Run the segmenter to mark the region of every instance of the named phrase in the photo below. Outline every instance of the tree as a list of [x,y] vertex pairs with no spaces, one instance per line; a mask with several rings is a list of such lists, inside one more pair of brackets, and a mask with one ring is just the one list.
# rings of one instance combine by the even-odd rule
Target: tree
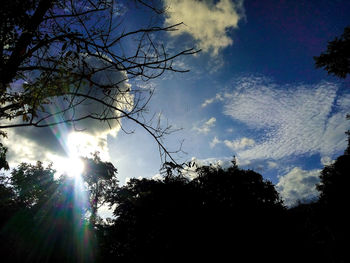
[[[318,224],[315,227],[318,239],[312,245],[316,247],[321,247],[320,251],[324,254],[324,257],[328,257],[330,262],[345,262],[347,258],[347,233],[349,230],[349,223],[348,202],[349,198],[347,194],[350,181],[350,157],[349,153],[350,145],[350,133],[347,131],[348,139],[348,145],[343,155],[339,156],[333,163],[324,167],[320,174],[320,183],[315,187],[319,192],[319,199],[313,212],[313,213],[317,215],[317,220],[313,220]],[[322,245],[328,249],[323,251]]]
[[[152,262],[198,262],[205,261],[220,262],[224,260],[232,260],[236,258],[244,258],[244,262],[256,262],[265,258],[269,262],[279,262],[281,258],[275,257],[281,247],[281,236],[279,227],[284,209],[277,192],[271,183],[262,179],[261,175],[249,170],[242,170],[235,165],[228,169],[206,166],[198,168],[198,177],[193,180],[188,180],[184,174],[167,174],[163,180],[141,179],[131,179],[127,185],[118,189],[112,198],[117,205],[114,211],[115,218],[113,224],[107,228],[103,246],[106,255],[121,262],[136,262],[152,260]],[[269,247],[273,247],[273,254]]]
[[0,141],[0,170],[5,169],[3,170],[8,170],[9,168],[8,162],[6,160],[6,156],[7,148],[3,146],[3,145]]
[[15,192],[17,201],[22,207],[29,208],[36,207],[40,207],[46,203],[53,196],[57,189],[58,185],[54,178],[55,171],[53,170],[51,165],[45,168],[41,162],[37,162],[36,165],[29,164],[25,163],[20,164],[18,167],[12,170],[9,184],[13,187],[13,191]]
[[[0,180],[1,196],[2,203],[0,206],[1,221],[0,236],[1,244],[0,248],[2,253],[6,253],[13,262],[32,262],[40,259],[44,261],[49,260],[52,255],[52,247],[58,244],[59,239],[58,218],[57,204],[59,200],[63,200],[58,182],[54,178],[54,171],[51,166],[45,167],[39,162],[34,165],[22,163],[16,168],[12,170],[10,175],[3,175]],[[13,249],[17,253],[12,253]]]
[[348,145],[343,155],[339,156],[334,163],[324,167],[324,168],[321,172],[320,178],[320,182],[317,186],[317,189],[320,193],[320,197],[319,201],[324,205],[333,209],[338,209],[342,210],[347,205],[348,195],[347,197],[348,186],[350,183],[350,179],[349,175],[350,169],[350,133],[346,133],[348,134]]
[[175,30],[180,24],[165,27],[159,26],[159,19],[151,19],[149,25],[133,28],[124,22],[128,21],[122,15],[126,6],[131,9],[140,8],[157,15],[163,14],[162,2],[143,0],[127,1],[120,3],[114,0],[3,0],[0,18],[0,129],[26,126],[45,127],[65,123],[75,124],[89,120],[98,120],[111,127],[118,125],[123,117],[135,122],[152,135],[165,155],[169,155],[161,140],[162,136],[169,132],[170,127],[163,127],[151,119],[144,118],[143,114],[153,91],[136,87],[130,88],[129,80],[134,79],[147,81],[158,77],[166,71],[183,72],[188,71],[179,69],[172,63],[176,57],[194,54],[196,51],[191,48],[177,52],[169,52],[160,40],[162,33]]
[[55,172],[50,164],[46,167],[40,162],[34,165],[23,163],[11,171],[11,175],[0,175],[0,250],[4,253],[8,251],[15,251],[15,255],[10,255],[14,262],[95,262],[97,253],[95,245],[95,228],[98,224],[97,208],[105,202],[110,191],[116,191],[118,181],[115,176],[116,170],[111,163],[101,161],[96,153],[93,159],[84,159],[86,166],[86,171],[81,180],[77,178],[71,178],[63,175],[55,180]]
[[88,158],[83,158],[85,165],[85,170],[83,173],[83,179],[87,184],[87,192],[88,192],[91,209],[90,224],[95,225],[98,218],[97,213],[99,208],[107,203],[110,195],[118,189],[118,181],[116,177],[117,170],[112,163],[108,162],[102,162],[97,152],[95,152],[92,159]]
[[317,68],[324,68],[328,73],[336,76],[342,78],[346,78],[347,74],[350,74],[350,28],[349,26],[344,29],[343,33],[338,39],[337,37],[332,41],[328,42],[327,50],[319,56],[314,57],[315,62]]

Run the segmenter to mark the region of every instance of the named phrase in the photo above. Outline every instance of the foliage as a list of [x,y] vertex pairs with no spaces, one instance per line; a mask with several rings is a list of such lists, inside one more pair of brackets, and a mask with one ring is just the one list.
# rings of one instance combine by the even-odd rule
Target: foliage
[[344,204],[345,206],[348,198],[347,195],[347,190],[350,183],[349,173],[350,169],[350,155],[346,154],[338,157],[334,163],[327,166],[322,170],[320,177],[321,181],[317,188],[320,193],[320,202],[328,206],[338,206],[342,209]]
[[231,207],[235,207],[240,209],[255,208],[265,209],[271,207],[282,206],[282,201],[279,196],[272,183],[263,179],[261,175],[251,170],[243,170],[234,165],[226,170],[210,166],[204,166],[197,169],[198,177],[192,182],[199,187],[201,191],[205,194],[205,198],[215,203],[211,204],[216,207],[223,206],[228,209]]
[[324,68],[328,73],[336,76],[342,78],[346,78],[347,74],[350,74],[350,27],[346,27],[342,35],[338,39],[338,37],[328,43],[327,50],[319,56],[314,58],[317,68]]
[[287,219],[292,227],[289,236],[294,243],[300,243],[306,261],[337,262],[346,262],[348,253],[346,245],[347,241],[347,234],[349,218],[348,207],[348,193],[350,165],[350,157],[349,152],[350,140],[348,146],[344,154],[338,157],[335,162],[324,167],[320,174],[320,182],[316,187],[320,194],[319,200],[309,204],[301,204],[289,210]]
[[[0,180],[0,245],[1,253],[9,254],[14,262],[109,262],[113,260],[120,262],[187,262],[237,260],[243,259],[247,262],[265,261],[270,262],[346,262],[347,248],[345,244],[348,221],[346,188],[348,184],[349,160],[348,150],[332,164],[325,167],[321,174],[321,182],[317,187],[320,192],[320,200],[307,204],[301,204],[289,209],[285,208],[273,184],[254,171],[240,169],[234,161],[232,166],[226,169],[216,166],[203,166],[196,169],[197,177],[189,179],[186,171],[173,164],[167,163],[174,168],[162,180],[144,179],[131,179],[124,187],[119,187],[115,167],[107,162],[103,162],[96,153],[92,159],[84,159],[86,170],[82,189],[77,192],[77,181],[69,178],[54,179],[54,170],[49,166],[45,167],[39,162],[35,165],[21,164],[8,175],[1,175]],[[107,204],[114,209],[114,218],[102,222],[92,210],[103,204]],[[83,204],[79,200],[79,196],[90,190],[88,201],[92,208],[90,221]]]
[[[242,170],[234,166],[226,170],[207,166],[198,169],[198,178],[191,181],[183,175],[176,175],[166,176],[164,180],[132,179],[128,184],[117,191],[114,197],[114,202],[118,204],[114,212],[116,218],[113,225],[108,228],[106,237],[109,242],[104,243],[106,255],[117,259],[122,262],[137,262],[141,260],[157,262],[189,262],[205,260],[226,260],[245,255],[247,262],[257,259],[254,254],[246,255],[250,249],[262,252],[265,248],[262,238],[267,239],[277,246],[276,240],[270,239],[267,234],[276,238],[272,227],[283,213],[284,209],[277,193],[272,184],[262,179],[261,175],[251,171]],[[259,223],[255,219],[259,217]],[[259,254],[261,259],[263,254]]]
[[1,169],[8,170],[9,168],[9,166],[7,160],[6,162],[6,157],[7,149],[0,141],[0,171]]
[[112,163],[108,162],[103,162],[99,157],[98,153],[94,153],[93,158],[84,158],[85,168],[82,176],[87,185],[87,190],[89,194],[89,198],[91,209],[91,213],[90,222],[93,226],[96,222],[97,218],[97,212],[100,207],[108,202],[109,197],[118,187],[118,181],[116,177],[117,170]]
[[16,196],[17,201],[20,205],[24,207],[29,208],[36,206],[41,206],[45,204],[54,194],[58,187],[58,183],[54,180],[54,176],[55,172],[50,164],[46,169],[41,162],[37,162],[36,165],[33,165],[25,163],[20,164],[18,167],[12,170],[9,184],[11,185],[14,192]]
[[[84,159],[89,164],[88,169],[84,177],[87,181],[62,176],[55,180],[55,170],[52,169],[52,165],[45,166],[39,161],[35,165],[24,163],[13,169],[11,173],[0,177],[0,248],[2,253],[8,250],[9,257],[15,262],[94,262],[97,256],[97,251],[95,245],[95,232],[94,228],[98,221],[97,212],[98,205],[104,204],[109,191],[117,187],[116,170],[113,165],[101,161],[96,153],[93,159]],[[90,210],[91,215],[87,214]]]

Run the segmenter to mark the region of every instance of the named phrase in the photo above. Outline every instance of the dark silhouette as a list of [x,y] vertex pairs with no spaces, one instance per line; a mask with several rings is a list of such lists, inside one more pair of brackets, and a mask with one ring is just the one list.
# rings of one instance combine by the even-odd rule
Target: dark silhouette
[[328,43],[327,50],[319,56],[314,57],[315,63],[317,68],[324,68],[328,73],[336,76],[342,78],[346,78],[347,75],[350,74],[350,25],[344,29],[343,34],[338,38],[336,38]]
[[[203,261],[224,262],[346,262],[347,251],[346,242],[349,221],[347,189],[350,167],[349,145],[344,154],[332,164],[325,167],[321,173],[321,181],[317,188],[320,192],[319,200],[306,204],[301,203],[292,208],[285,208],[273,184],[254,171],[240,169],[234,159],[230,168],[224,169],[215,165],[197,167],[195,178],[190,179],[188,171],[170,162],[164,165],[165,175],[162,180],[144,179],[131,179],[124,187],[119,187],[115,167],[110,163],[101,161],[96,153],[92,159],[85,159],[86,171],[82,176],[82,188],[77,192],[77,180],[64,177],[54,179],[54,171],[51,166],[44,167],[39,161],[36,165],[22,164],[12,170],[11,175],[1,174],[0,179],[0,253],[8,256],[7,262],[186,262],[199,262]],[[97,216],[97,207],[102,204],[107,204],[114,209],[115,218],[103,220]],[[191,164],[187,166],[192,169],[195,165]],[[81,198],[86,193],[87,199]]]
[[[3,146],[3,145],[0,141],[0,171],[1,169],[8,170],[9,168],[9,166],[7,160],[6,162],[6,158],[7,148]],[[1,137],[1,132],[0,135]]]
[[[84,159],[90,164],[84,177],[88,180],[80,182],[74,178],[62,176],[58,179],[53,178],[55,173],[50,164],[47,168],[40,161],[35,165],[23,163],[13,170],[10,176],[4,175],[0,176],[0,248],[2,253],[8,255],[8,262],[93,262],[97,261],[96,236],[94,227],[98,218],[95,209],[105,199],[109,189],[115,185],[115,175],[116,169],[109,163],[103,163],[96,154],[93,159]],[[108,187],[104,185],[107,179],[109,183]],[[100,178],[103,174],[103,183]]]
[[348,262],[347,234],[349,231],[349,223],[350,217],[348,211],[348,203],[349,198],[347,192],[349,183],[350,167],[349,143],[344,155],[339,156],[334,163],[324,167],[320,174],[320,182],[317,186],[317,189],[320,193],[319,200],[308,204],[301,204],[288,210],[288,214],[287,218],[291,227],[290,238],[294,244],[299,244],[299,250],[306,262]]
[[132,179],[126,186],[119,189],[114,198],[118,205],[114,212],[116,217],[112,226],[106,228],[108,242],[104,243],[105,255],[115,259],[120,262],[138,262],[142,261],[163,262],[198,262],[209,259],[216,262],[241,260],[243,258],[245,262],[254,262],[258,259],[266,259],[274,261],[272,257],[272,251],[278,251],[281,236],[277,230],[282,219],[284,208],[278,194],[270,182],[263,180],[262,176],[250,170],[246,171],[232,165],[228,170],[206,166],[198,169],[198,177],[192,181],[186,178],[184,174],[166,176],[164,180]]
[[117,170],[112,163],[108,162],[104,162],[100,159],[98,151],[93,154],[93,158],[84,158],[85,168],[82,176],[84,180],[87,184],[87,190],[89,194],[90,200],[91,209],[90,224],[95,225],[98,220],[102,220],[98,217],[97,212],[100,207],[108,202],[109,196],[118,186],[118,181],[116,177]]

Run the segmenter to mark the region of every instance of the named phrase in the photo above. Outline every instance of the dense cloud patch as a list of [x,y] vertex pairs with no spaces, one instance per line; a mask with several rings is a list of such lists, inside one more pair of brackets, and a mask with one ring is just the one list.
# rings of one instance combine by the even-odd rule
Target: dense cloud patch
[[165,5],[167,8],[167,16],[165,22],[168,26],[182,22],[185,24],[176,31],[172,31],[171,35],[176,36],[186,33],[192,36],[198,43],[199,48],[206,52],[211,51],[213,55],[217,55],[220,50],[233,44],[233,40],[229,35],[227,30],[238,27],[238,23],[244,16],[243,1],[220,0],[216,1],[211,0],[207,1],[187,0],[164,0]]

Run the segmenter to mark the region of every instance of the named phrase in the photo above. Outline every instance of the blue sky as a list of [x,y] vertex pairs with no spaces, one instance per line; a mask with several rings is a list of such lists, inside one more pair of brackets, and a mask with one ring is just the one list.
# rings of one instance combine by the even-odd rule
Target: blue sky
[[[313,57],[325,50],[328,41],[341,34],[349,22],[350,3],[346,1],[256,1],[244,1],[241,8],[231,1],[216,1],[216,5],[223,3],[237,12],[220,11],[213,1],[203,1],[201,7],[194,1],[188,1],[183,11],[181,1],[167,1],[170,5],[175,2],[176,8],[170,10],[178,13],[172,21],[181,21],[181,14],[188,28],[175,36],[169,36],[167,40],[173,45],[181,48],[193,45],[204,50],[197,56],[179,60],[184,67],[192,70],[188,74],[168,74],[151,83],[157,88],[150,106],[151,111],[161,111],[173,126],[184,129],[169,136],[169,145],[175,149],[184,138],[182,160],[189,160],[193,157],[204,163],[221,161],[223,165],[228,164],[233,155],[237,156],[242,167],[255,169],[279,186],[288,202],[292,202],[297,198],[306,199],[315,194],[314,185],[317,180],[318,170],[342,153],[346,146],[345,133],[349,126],[344,118],[350,107],[348,80],[341,80],[328,76],[326,72],[315,68]],[[150,176],[159,169],[159,164],[156,146],[141,131],[133,135],[118,134],[117,140],[111,143],[116,148],[111,147],[111,154],[126,162],[125,168],[117,164],[121,175],[136,161],[135,176]],[[210,32],[211,19],[220,21],[224,16],[226,20],[237,20],[238,24],[224,28],[223,32],[219,26],[212,29],[223,43],[226,37],[232,41],[229,45],[219,47],[215,45],[215,39],[208,39],[192,32],[201,27]],[[205,15],[193,15],[194,10],[201,10]],[[132,149],[127,158],[123,156],[127,149]],[[191,29],[192,18],[198,24]],[[186,11],[192,14],[188,18]],[[204,21],[197,21],[202,16]],[[211,12],[217,13],[210,17]],[[192,2],[193,9],[189,10]]]
[[[315,184],[318,180],[319,170],[342,153],[346,146],[346,137],[344,133],[350,126],[345,117],[350,111],[350,94],[349,79],[342,80],[329,76],[322,69],[315,69],[313,57],[325,50],[328,42],[343,32],[344,27],[350,24],[350,1],[316,1],[248,0],[244,1],[214,0],[197,1],[193,0],[162,0],[169,10],[166,17],[158,18],[161,24],[166,25],[181,22],[185,24],[172,34],[164,34],[160,40],[165,42],[169,50],[179,50],[195,46],[203,51],[194,56],[179,58],[174,65],[192,70],[188,73],[166,73],[159,78],[145,83],[130,81],[131,88],[137,84],[155,88],[155,93],[148,107],[151,114],[161,112],[164,121],[181,130],[166,137],[165,142],[169,149],[177,149],[183,140],[182,149],[185,153],[174,155],[180,163],[194,159],[203,164],[218,163],[228,165],[233,155],[237,156],[239,165],[244,168],[254,169],[275,184],[288,205],[299,199],[309,199],[316,195]],[[90,148],[101,147],[103,153],[118,169],[121,184],[132,177],[152,177],[159,173],[160,161],[157,145],[147,133],[129,121],[125,121],[125,128],[136,131],[131,135],[118,131],[115,137],[108,134],[94,141],[90,136],[87,140]],[[40,141],[27,132],[16,131],[23,136],[12,139],[12,155],[22,153],[24,160],[41,159],[50,157],[40,149]],[[145,14],[134,10],[126,9],[123,15],[128,16],[129,28],[136,27],[148,19]],[[39,149],[36,153],[29,153],[24,149],[25,145]],[[46,148],[47,152],[52,152],[52,148]],[[21,142],[22,147],[14,147]],[[56,139],[49,137],[48,141]]]

